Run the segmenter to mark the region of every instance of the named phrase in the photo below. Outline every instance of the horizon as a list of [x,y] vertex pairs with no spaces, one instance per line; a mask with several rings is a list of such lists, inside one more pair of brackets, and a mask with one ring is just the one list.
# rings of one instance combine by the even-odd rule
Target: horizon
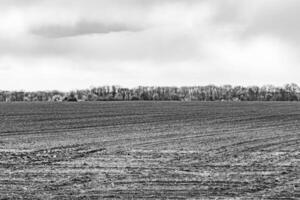
[[234,1],[230,0],[192,0],[188,1],[180,0],[117,0],[113,1],[105,0],[88,0],[84,1],[76,0],[29,0],[25,2],[12,0],[2,0],[0,4],[0,76],[0,89],[10,91],[49,91],[53,90],[66,91],[89,88],[95,85],[119,85],[129,88],[133,88],[142,85],[168,85],[178,87],[196,85],[227,85],[258,86],[269,85],[282,86],[287,83],[295,83],[299,85],[300,26],[298,22],[299,17],[300,2],[296,0],[281,1],[277,0],[254,1],[238,0]]
[[219,85],[215,84],[197,85],[184,85],[180,86],[170,85],[151,85],[153,86],[147,85],[142,85],[131,87],[127,87],[120,85],[106,85],[90,86],[86,88],[75,88],[68,90],[51,89],[41,90],[26,90],[22,89],[18,90],[7,90],[0,88],[0,92],[23,92],[27,93],[34,92],[32,93],[39,92],[51,92],[55,91],[65,93],[67,93],[79,91],[90,90],[94,88],[108,87],[110,88],[114,87],[118,88],[122,88],[131,90],[132,89],[136,89],[140,87],[149,88],[185,88],[183,87],[191,88],[212,86],[220,88],[222,87],[229,86],[233,88],[238,87],[248,88],[255,87],[259,87],[260,89],[264,87],[284,88],[286,86],[295,84],[300,90],[300,86],[296,83],[286,83],[282,85],[265,84],[261,85],[241,85],[223,84]]

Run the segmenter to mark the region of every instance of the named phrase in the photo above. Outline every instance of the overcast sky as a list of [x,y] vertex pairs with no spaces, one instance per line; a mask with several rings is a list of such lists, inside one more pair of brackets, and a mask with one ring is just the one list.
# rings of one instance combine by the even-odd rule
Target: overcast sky
[[92,86],[109,85],[114,84],[129,87],[141,85],[168,86],[223,84],[259,85],[272,84],[280,86],[286,83],[294,82],[300,85],[300,0],[294,0],[0,0],[0,90],[44,90],[57,89],[64,90],[88,88]]

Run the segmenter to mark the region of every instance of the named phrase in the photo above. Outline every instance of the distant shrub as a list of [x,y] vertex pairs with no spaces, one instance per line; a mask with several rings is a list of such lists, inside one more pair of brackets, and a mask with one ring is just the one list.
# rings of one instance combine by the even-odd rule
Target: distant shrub
[[63,101],[72,102],[77,102],[78,101],[76,97],[65,97],[64,96]]
[[64,97],[63,100],[63,101],[72,102],[77,102],[78,101],[74,93],[71,92],[69,95]]
[[131,100],[136,101],[137,100],[141,100],[138,98],[140,97],[135,96],[131,97]]

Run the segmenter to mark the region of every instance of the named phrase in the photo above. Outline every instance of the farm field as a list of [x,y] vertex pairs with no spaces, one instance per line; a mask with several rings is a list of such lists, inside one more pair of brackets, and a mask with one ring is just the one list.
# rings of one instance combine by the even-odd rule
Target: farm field
[[253,199],[300,199],[300,102],[128,102],[28,103],[22,103],[0,103],[0,199],[188,199],[226,199],[230,198]]

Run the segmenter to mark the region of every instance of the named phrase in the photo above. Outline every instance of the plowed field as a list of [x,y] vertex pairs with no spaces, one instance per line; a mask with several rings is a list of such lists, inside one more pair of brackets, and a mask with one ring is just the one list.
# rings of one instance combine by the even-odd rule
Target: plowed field
[[296,102],[82,102],[78,103],[0,103],[0,199],[133,199],[214,199],[218,198],[263,199],[300,199],[300,103]]

